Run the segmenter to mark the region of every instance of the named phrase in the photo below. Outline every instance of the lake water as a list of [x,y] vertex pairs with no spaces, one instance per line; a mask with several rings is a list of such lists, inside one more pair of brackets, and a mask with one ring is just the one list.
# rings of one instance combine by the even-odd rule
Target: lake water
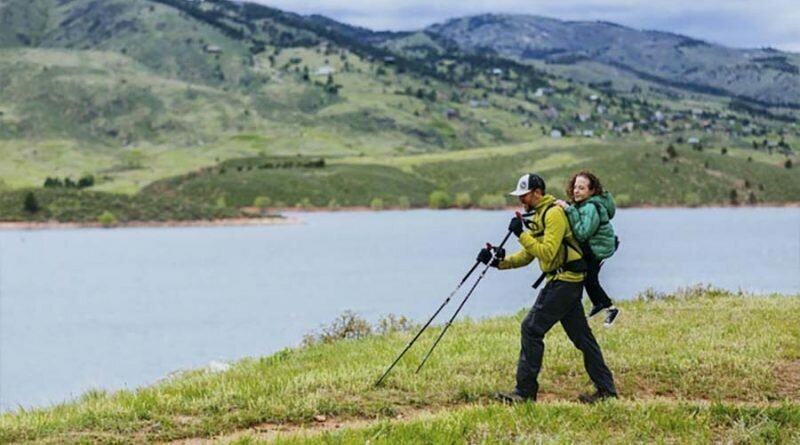
[[[424,321],[441,303],[472,264],[479,248],[487,241],[500,242],[511,214],[507,211],[423,211],[315,213],[295,215],[306,222],[300,225],[252,227],[97,229],[0,232],[0,410],[44,406],[76,397],[89,388],[118,389],[150,384],[176,370],[205,366],[212,361],[230,361],[269,354],[284,347],[299,345],[303,335],[330,322],[345,310],[353,310],[372,321],[391,312]],[[612,298],[627,299],[648,288],[664,291],[703,282],[717,287],[767,293],[800,294],[800,209],[634,209],[619,211],[614,223],[622,241],[621,249],[604,267],[601,278]],[[462,311],[473,318],[512,313],[532,304],[534,293],[530,286],[539,272],[530,268],[511,271],[490,271]],[[440,321],[446,320],[457,306],[463,292],[443,310]]]

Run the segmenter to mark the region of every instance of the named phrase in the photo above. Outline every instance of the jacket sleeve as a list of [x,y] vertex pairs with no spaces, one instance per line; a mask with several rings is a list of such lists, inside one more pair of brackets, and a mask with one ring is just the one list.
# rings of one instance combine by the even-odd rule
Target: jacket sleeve
[[573,234],[579,242],[586,242],[597,230],[600,223],[598,212],[594,205],[587,204],[579,208],[571,205],[567,207],[566,211]]
[[498,269],[502,270],[523,267],[531,263],[535,259],[524,249],[523,249],[506,258],[498,264]]
[[564,211],[559,207],[555,207],[545,215],[545,231],[541,241],[536,240],[533,236],[531,232],[525,232],[520,236],[519,241],[523,248],[529,255],[538,259],[542,263],[550,263],[555,261],[560,249],[566,230],[567,218],[558,216]]

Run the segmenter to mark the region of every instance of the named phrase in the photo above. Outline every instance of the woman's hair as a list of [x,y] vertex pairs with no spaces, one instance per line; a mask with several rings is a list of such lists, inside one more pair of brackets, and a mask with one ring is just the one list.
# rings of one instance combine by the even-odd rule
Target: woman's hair
[[588,179],[589,183],[589,189],[592,190],[594,195],[598,195],[603,193],[603,188],[599,179],[596,175],[587,170],[582,170],[572,176],[568,182],[565,189],[566,195],[570,201],[574,202],[575,201],[573,193],[575,182],[578,177],[582,176]]

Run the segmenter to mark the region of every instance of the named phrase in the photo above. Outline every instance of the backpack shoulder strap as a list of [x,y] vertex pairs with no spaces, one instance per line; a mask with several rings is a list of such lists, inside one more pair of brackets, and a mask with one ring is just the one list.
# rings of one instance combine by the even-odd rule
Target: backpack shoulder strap
[[599,226],[610,224],[608,220],[604,222],[602,219],[601,214],[602,216],[601,208],[600,204],[596,202],[592,201],[591,203],[595,208],[598,214],[598,220],[600,220]]

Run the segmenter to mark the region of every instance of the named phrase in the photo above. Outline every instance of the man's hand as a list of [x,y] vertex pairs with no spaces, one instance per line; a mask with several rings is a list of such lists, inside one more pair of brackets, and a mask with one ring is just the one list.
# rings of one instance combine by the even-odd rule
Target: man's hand
[[508,230],[513,233],[518,239],[522,233],[524,229],[524,223],[521,217],[517,216],[513,217],[509,223]]
[[492,255],[491,251],[487,248],[482,248],[484,249],[481,249],[476,259],[478,261],[484,264],[488,264],[492,259]]
[[505,250],[501,247],[491,247],[491,251],[489,248],[485,248],[481,249],[476,260],[484,264],[488,264],[492,267],[498,267],[500,261],[504,259],[506,254]]

